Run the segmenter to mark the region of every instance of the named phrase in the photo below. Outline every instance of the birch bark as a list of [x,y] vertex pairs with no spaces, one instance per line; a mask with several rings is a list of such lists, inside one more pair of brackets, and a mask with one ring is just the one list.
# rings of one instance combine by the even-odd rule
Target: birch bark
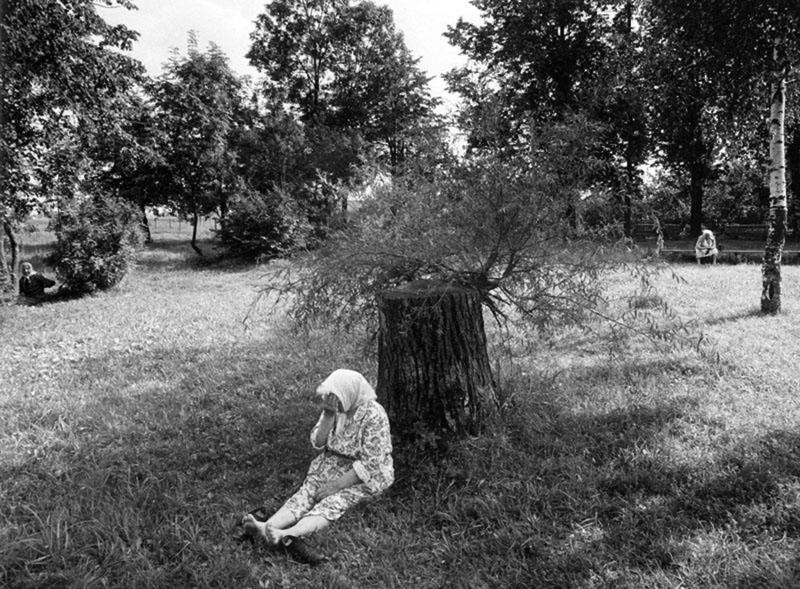
[[[770,167],[769,171],[770,205],[766,241],[762,267],[762,280],[761,309],[762,313],[775,314],[781,310],[781,262],[786,234],[787,202],[786,186],[785,141],[784,125],[785,109],[786,80],[784,75],[778,73],[771,85],[770,140]],[[776,58],[778,52],[776,47]]]

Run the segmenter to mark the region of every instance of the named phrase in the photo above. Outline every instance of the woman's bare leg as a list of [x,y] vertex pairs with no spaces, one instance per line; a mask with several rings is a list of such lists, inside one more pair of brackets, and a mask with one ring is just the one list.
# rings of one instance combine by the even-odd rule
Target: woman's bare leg
[[244,528],[254,535],[261,536],[269,545],[275,545],[285,536],[306,536],[326,528],[330,525],[329,521],[321,516],[306,516],[296,522],[293,514],[282,507],[278,512],[265,522],[260,522],[250,514],[245,515],[242,521]]
[[278,529],[272,530],[276,537],[276,542],[285,536],[292,536],[296,537],[307,536],[313,533],[323,530],[329,526],[330,522],[325,518],[321,516],[312,515],[303,517],[293,526],[283,529]]

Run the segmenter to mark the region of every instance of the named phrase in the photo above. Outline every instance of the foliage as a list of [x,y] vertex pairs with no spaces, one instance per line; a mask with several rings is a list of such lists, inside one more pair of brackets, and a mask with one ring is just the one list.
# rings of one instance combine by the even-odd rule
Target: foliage
[[[142,76],[143,66],[124,54],[138,34],[122,26],[109,26],[97,13],[98,4],[90,0],[15,0],[3,3],[0,9],[0,62],[3,68],[0,98],[0,186],[0,223],[12,246],[10,267],[16,268],[18,244],[15,233],[21,221],[36,209],[46,209],[56,201],[76,194],[93,164],[87,145],[95,121],[115,119],[121,117],[114,100],[128,91]],[[133,8],[129,0],[103,0],[105,5]]]
[[642,42],[633,1],[615,3],[586,0],[563,2],[506,2],[483,0],[474,4],[482,11],[482,22],[474,24],[461,20],[447,32],[448,39],[471,59],[467,65],[446,75],[450,89],[461,95],[464,104],[458,118],[472,149],[514,149],[519,137],[527,135],[530,124],[560,120],[577,114],[602,127],[602,132],[595,135],[595,158],[605,159],[606,165],[595,170],[595,182],[616,196],[617,202],[609,201],[608,211],[624,222],[625,234],[631,234],[633,204],[639,195],[641,183],[641,166],[647,158],[648,140],[645,92],[647,86],[640,60]]
[[275,190],[265,194],[253,191],[243,192],[232,199],[228,213],[225,218],[220,220],[218,235],[222,243],[233,255],[253,258],[268,259],[284,256],[305,245],[310,229],[304,217],[298,209],[296,202],[285,191]]
[[169,204],[170,172],[165,159],[167,140],[164,130],[158,126],[155,112],[144,95],[137,92],[120,98],[118,109],[123,115],[119,121],[97,121],[91,146],[93,158],[97,163],[91,172],[98,189],[134,203],[144,212],[146,207],[165,206]]
[[581,195],[592,172],[591,126],[578,119],[561,125],[544,127],[531,140],[528,155],[515,157],[486,155],[475,157],[418,175],[412,174],[394,178],[391,183],[362,200],[358,211],[321,251],[298,262],[301,269],[286,277],[286,286],[269,284],[270,293],[278,289],[295,295],[292,315],[304,322],[316,316],[347,319],[374,312],[375,293],[417,279],[435,279],[474,287],[482,293],[485,303],[498,312],[509,310],[539,328],[586,319],[601,301],[599,278],[603,270],[622,262],[612,248],[603,249],[604,233],[586,228],[581,221],[583,202]]
[[608,24],[603,15],[606,3],[592,0],[570,0],[566,2],[532,1],[478,0],[473,4],[481,10],[481,24],[474,24],[460,19],[447,33],[449,40],[475,62],[485,64],[498,80],[500,93],[509,97],[509,105],[518,112],[534,112],[546,119],[570,109],[579,110],[581,100],[591,89],[605,53],[603,40]]
[[[796,2],[710,1],[696,6],[673,0],[645,3],[644,22],[648,44],[646,63],[649,79],[657,90],[651,95],[653,128],[663,160],[675,169],[688,174],[692,209],[692,232],[698,234],[702,220],[703,192],[714,174],[714,166],[724,156],[722,150],[733,144],[736,152],[752,144],[752,134],[762,139],[760,153],[766,153],[766,128],[759,124],[766,112],[762,99],[762,93],[773,73],[800,59],[800,48],[795,41],[800,30],[800,13]],[[783,38],[782,48],[784,63],[774,63],[773,58],[774,43]]]
[[[0,181],[3,185],[1,213],[4,221],[20,220],[40,204],[74,192],[86,165],[82,140],[91,128],[88,122],[119,117],[114,101],[118,96],[127,92],[143,73],[142,66],[120,51],[129,50],[137,34],[123,26],[109,26],[97,13],[97,5],[90,0],[16,0],[4,4],[0,16],[0,61],[3,65],[2,126],[0,137]],[[133,8],[128,0],[107,0],[105,4]]]
[[705,196],[704,221],[707,226],[721,228],[730,223],[742,223],[761,224],[766,218],[769,207],[769,190],[764,181],[763,172],[756,166],[749,165],[745,162],[730,161],[717,170],[715,181],[710,185]]
[[[215,213],[222,217],[226,216],[229,199],[239,190],[241,183],[235,152],[232,148],[237,126],[242,125],[247,114],[241,95],[241,82],[231,70],[225,55],[213,43],[205,53],[198,50],[195,37],[190,32],[188,55],[182,56],[175,53],[167,64],[161,77],[153,84],[151,91],[158,127],[163,133],[165,140],[161,147],[165,164],[162,168],[164,189],[168,192],[174,209],[197,224],[198,217],[205,217]],[[200,253],[193,239],[192,246]]]
[[138,211],[126,202],[106,197],[63,202],[52,222],[57,238],[56,246],[48,261],[55,269],[63,290],[71,294],[80,295],[108,289],[118,284],[127,274],[133,263],[137,248],[141,245],[140,217]]
[[368,2],[361,2],[351,5],[350,0],[303,0],[299,2],[273,0],[266,5],[265,12],[258,16],[249,56],[251,63],[267,76],[266,93],[270,100],[292,105],[307,125],[359,131],[367,142],[381,145],[391,166],[396,166],[404,160],[415,139],[432,120],[436,101],[430,97],[426,78],[406,47],[401,34],[396,31],[390,9]]

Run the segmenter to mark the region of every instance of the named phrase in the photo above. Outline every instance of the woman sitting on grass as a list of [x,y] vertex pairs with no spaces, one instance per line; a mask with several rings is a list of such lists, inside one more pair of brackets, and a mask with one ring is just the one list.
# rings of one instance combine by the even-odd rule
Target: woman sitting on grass
[[299,490],[273,515],[267,519],[257,510],[244,516],[242,522],[246,536],[263,538],[269,546],[286,546],[301,560],[313,563],[322,559],[299,539],[326,528],[349,508],[384,491],[394,480],[391,439],[388,418],[382,406],[377,402],[374,390],[360,373],[344,368],[333,372],[317,389],[316,393],[322,404],[322,413],[311,433],[311,446],[322,452],[311,462],[306,478]]
[[19,300],[20,304],[25,304],[34,305],[43,301],[47,295],[45,289],[55,286],[56,282],[36,272],[30,262],[25,262],[21,264],[22,276],[19,281]]

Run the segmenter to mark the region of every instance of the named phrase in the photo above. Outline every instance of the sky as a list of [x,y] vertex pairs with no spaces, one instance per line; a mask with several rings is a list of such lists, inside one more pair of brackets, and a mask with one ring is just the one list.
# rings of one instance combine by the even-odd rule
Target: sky
[[[141,34],[131,54],[143,63],[151,76],[157,76],[169,58],[172,49],[177,48],[182,55],[186,53],[188,30],[196,30],[200,49],[205,49],[210,41],[214,43],[229,57],[231,68],[239,74],[258,78],[258,72],[250,66],[245,56],[250,44],[249,38],[257,15],[263,11],[265,0],[133,0],[139,10],[130,11],[120,7],[107,8],[97,5],[99,14],[109,23],[125,25]],[[430,83],[432,93],[452,105],[456,99],[447,93],[441,74],[464,63],[464,57],[442,37],[448,25],[454,25],[460,17],[472,22],[479,22],[479,11],[467,0],[373,0],[378,4],[388,5],[394,12],[396,26],[404,35],[406,44],[414,56],[420,58],[419,67],[433,77]]]

